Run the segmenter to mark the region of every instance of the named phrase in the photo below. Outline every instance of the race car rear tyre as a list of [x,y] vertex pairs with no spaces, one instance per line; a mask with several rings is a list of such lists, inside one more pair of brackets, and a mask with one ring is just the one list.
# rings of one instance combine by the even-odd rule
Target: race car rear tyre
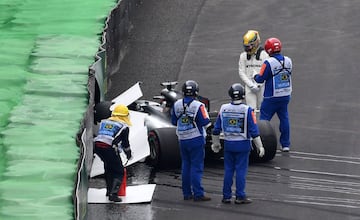
[[175,168],[179,168],[181,165],[181,157],[179,148],[178,139],[176,133],[176,128],[172,127],[167,127],[165,128],[159,128],[149,131],[148,135],[148,139],[150,148],[150,156],[147,157],[145,162],[149,165],[155,168],[166,169]]
[[265,150],[265,155],[261,158],[259,157],[257,152],[256,150],[256,146],[253,144],[252,150],[250,156],[250,162],[266,162],[271,160],[275,157],[277,148],[277,138],[276,133],[273,127],[270,122],[271,121],[263,120],[258,120],[257,124],[258,124],[261,140],[263,144],[263,146]]

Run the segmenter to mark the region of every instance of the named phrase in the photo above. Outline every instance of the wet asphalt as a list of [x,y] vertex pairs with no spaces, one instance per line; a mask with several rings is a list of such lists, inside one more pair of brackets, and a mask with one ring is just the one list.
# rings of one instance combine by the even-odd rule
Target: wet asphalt
[[[292,144],[290,153],[278,153],[272,161],[262,164],[251,164],[249,168],[246,190],[253,203],[247,205],[221,204],[223,167],[221,161],[207,161],[204,174],[203,185],[208,196],[212,197],[212,201],[201,203],[182,200],[180,170],[154,170],[142,163],[138,163],[128,168],[128,184],[157,183],[152,203],[148,204],[117,205],[113,204],[88,204],[88,219],[146,219],[150,220],[215,219],[360,219],[360,145],[358,141],[360,114],[360,90],[357,83],[360,79],[358,72],[358,59],[360,28],[360,2],[350,0],[288,1],[272,0],[268,1],[210,0],[177,1],[147,0],[138,6],[133,22],[133,29],[129,39],[129,52],[121,63],[119,72],[110,77],[113,86],[109,89],[108,98],[114,97],[136,82],[143,81],[144,100],[159,94],[161,81],[195,79],[200,85],[200,94],[210,98],[212,111],[218,109],[222,103],[228,101],[227,89],[234,82],[238,82],[237,68],[238,56],[242,49],[242,35],[249,29],[259,30],[263,43],[267,37],[277,37],[283,42],[283,53],[293,59],[293,95],[289,108],[291,123],[291,136]],[[105,183],[102,178],[90,179],[90,187],[104,187]],[[278,122],[275,117],[272,124],[277,130]]]

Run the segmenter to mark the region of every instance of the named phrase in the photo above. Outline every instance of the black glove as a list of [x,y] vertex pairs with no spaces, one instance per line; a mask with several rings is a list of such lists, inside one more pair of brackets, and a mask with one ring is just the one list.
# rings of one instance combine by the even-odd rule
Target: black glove
[[132,156],[132,153],[130,147],[126,148],[123,149],[123,150],[126,155],[126,156],[129,161]]

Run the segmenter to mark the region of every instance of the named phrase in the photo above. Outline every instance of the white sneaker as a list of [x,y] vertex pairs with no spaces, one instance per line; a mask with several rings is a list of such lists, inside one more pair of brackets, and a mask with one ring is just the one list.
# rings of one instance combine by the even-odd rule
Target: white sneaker
[[290,148],[288,147],[284,147],[280,150],[283,152],[289,152],[290,150]]

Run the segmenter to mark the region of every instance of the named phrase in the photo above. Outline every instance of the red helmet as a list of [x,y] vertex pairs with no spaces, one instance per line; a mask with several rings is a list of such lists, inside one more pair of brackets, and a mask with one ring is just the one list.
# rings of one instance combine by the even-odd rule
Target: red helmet
[[282,46],[281,41],[277,38],[269,38],[265,41],[264,48],[265,46],[265,50],[269,55],[273,55],[272,54],[281,52]]

